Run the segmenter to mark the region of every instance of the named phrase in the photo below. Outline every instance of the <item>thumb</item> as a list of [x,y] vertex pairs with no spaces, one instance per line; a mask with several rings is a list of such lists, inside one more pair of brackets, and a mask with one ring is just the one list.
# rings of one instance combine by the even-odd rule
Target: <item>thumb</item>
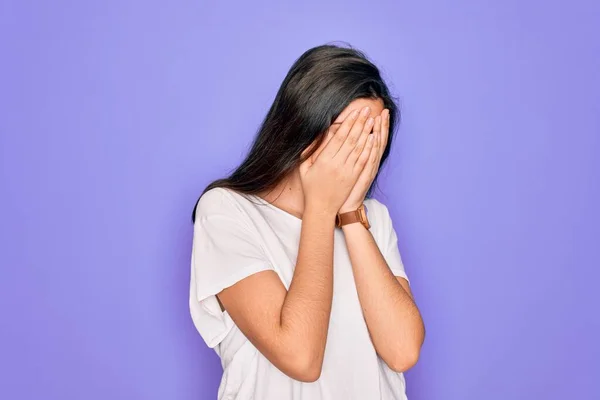
[[325,148],[333,136],[333,132],[329,129],[325,134],[325,136],[321,144],[317,150],[315,151],[311,157],[313,159],[313,163],[315,162],[321,153]]
[[[304,161],[300,166],[300,172],[304,174],[316,161],[319,155],[323,150],[333,135],[333,133],[329,130],[325,133],[325,137],[319,147],[315,150],[313,154]],[[301,156],[302,158],[311,151],[312,148],[317,145],[319,137],[317,138],[305,149],[302,151]]]
[[[299,171],[302,177],[303,176],[307,173],[307,172],[314,164],[315,161],[313,156],[309,157],[305,160],[299,165]],[[305,152],[303,152],[303,157],[305,154]]]
[[[314,162],[313,158],[312,156],[307,158],[300,164],[299,169],[301,175],[304,175],[309,168],[311,167]],[[302,151],[301,156],[301,158],[305,158],[306,154],[310,152],[311,148],[315,145],[313,141],[306,149]]]

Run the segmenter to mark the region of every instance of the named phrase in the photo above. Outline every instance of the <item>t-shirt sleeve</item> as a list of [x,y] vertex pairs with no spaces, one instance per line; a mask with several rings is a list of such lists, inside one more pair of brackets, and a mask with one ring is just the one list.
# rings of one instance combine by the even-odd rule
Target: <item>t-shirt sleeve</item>
[[245,213],[221,190],[208,192],[202,197],[196,209],[193,238],[190,295],[190,308],[194,324],[208,346],[212,348],[221,342],[234,325],[228,313],[222,311],[215,295],[225,288],[229,287],[248,276],[261,271],[274,269],[266,256],[260,243],[258,233],[253,231]]
[[371,199],[372,205],[376,207],[377,229],[378,243],[380,250],[386,261],[390,269],[395,276],[404,277],[408,282],[408,277],[405,270],[398,246],[398,241],[396,232],[387,206],[375,199]]

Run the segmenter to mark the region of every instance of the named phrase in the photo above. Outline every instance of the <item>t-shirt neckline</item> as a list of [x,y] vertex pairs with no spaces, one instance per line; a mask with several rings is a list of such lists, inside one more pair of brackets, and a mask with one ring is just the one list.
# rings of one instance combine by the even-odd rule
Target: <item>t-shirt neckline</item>
[[279,213],[284,215],[291,219],[301,223],[302,219],[278,207],[267,201],[261,197],[257,195],[251,195],[252,197],[256,199],[261,203],[265,205]]

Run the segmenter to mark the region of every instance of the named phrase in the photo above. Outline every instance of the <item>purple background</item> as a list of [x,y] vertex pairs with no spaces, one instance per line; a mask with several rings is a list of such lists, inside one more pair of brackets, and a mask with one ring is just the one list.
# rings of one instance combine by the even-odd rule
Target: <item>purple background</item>
[[382,70],[402,102],[404,121],[378,195],[390,207],[407,270],[428,328],[420,364],[406,375],[410,400],[600,399],[600,289],[600,211],[600,5],[593,1],[516,1],[324,2],[313,0],[289,2],[113,1],[4,1],[0,3],[0,86],[1,268],[0,399],[215,399],[221,371],[218,357],[206,347],[193,327],[188,310],[189,265],[192,227],[189,216],[197,196],[211,179],[222,176],[241,159],[291,63],[309,47],[342,39],[367,52]]

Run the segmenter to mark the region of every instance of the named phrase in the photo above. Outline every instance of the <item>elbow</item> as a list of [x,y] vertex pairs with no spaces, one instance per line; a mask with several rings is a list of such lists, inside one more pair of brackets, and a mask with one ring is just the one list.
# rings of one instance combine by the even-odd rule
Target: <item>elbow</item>
[[407,371],[416,365],[419,359],[420,355],[420,350],[417,346],[413,349],[408,350],[404,349],[401,354],[397,354],[390,359],[385,361],[389,368],[398,373],[402,373]]
[[390,353],[393,353],[383,361],[394,371],[399,373],[406,372],[416,365],[420,357],[421,348],[423,344],[425,336],[425,327],[421,323],[421,328],[418,335],[414,336],[412,340],[408,340],[401,345],[395,347],[396,351]]
[[319,361],[308,361],[303,363],[299,363],[296,367],[296,373],[297,377],[294,379],[304,382],[308,383],[317,381],[320,377],[322,370],[322,359]]
[[296,357],[295,361],[289,366],[289,371],[288,376],[299,381],[308,383],[317,381],[320,377],[322,371],[323,357],[315,356],[306,356],[304,355]]
[[297,376],[295,379],[302,382],[309,383],[317,381],[320,377],[322,369],[319,367],[311,367],[298,372]]

